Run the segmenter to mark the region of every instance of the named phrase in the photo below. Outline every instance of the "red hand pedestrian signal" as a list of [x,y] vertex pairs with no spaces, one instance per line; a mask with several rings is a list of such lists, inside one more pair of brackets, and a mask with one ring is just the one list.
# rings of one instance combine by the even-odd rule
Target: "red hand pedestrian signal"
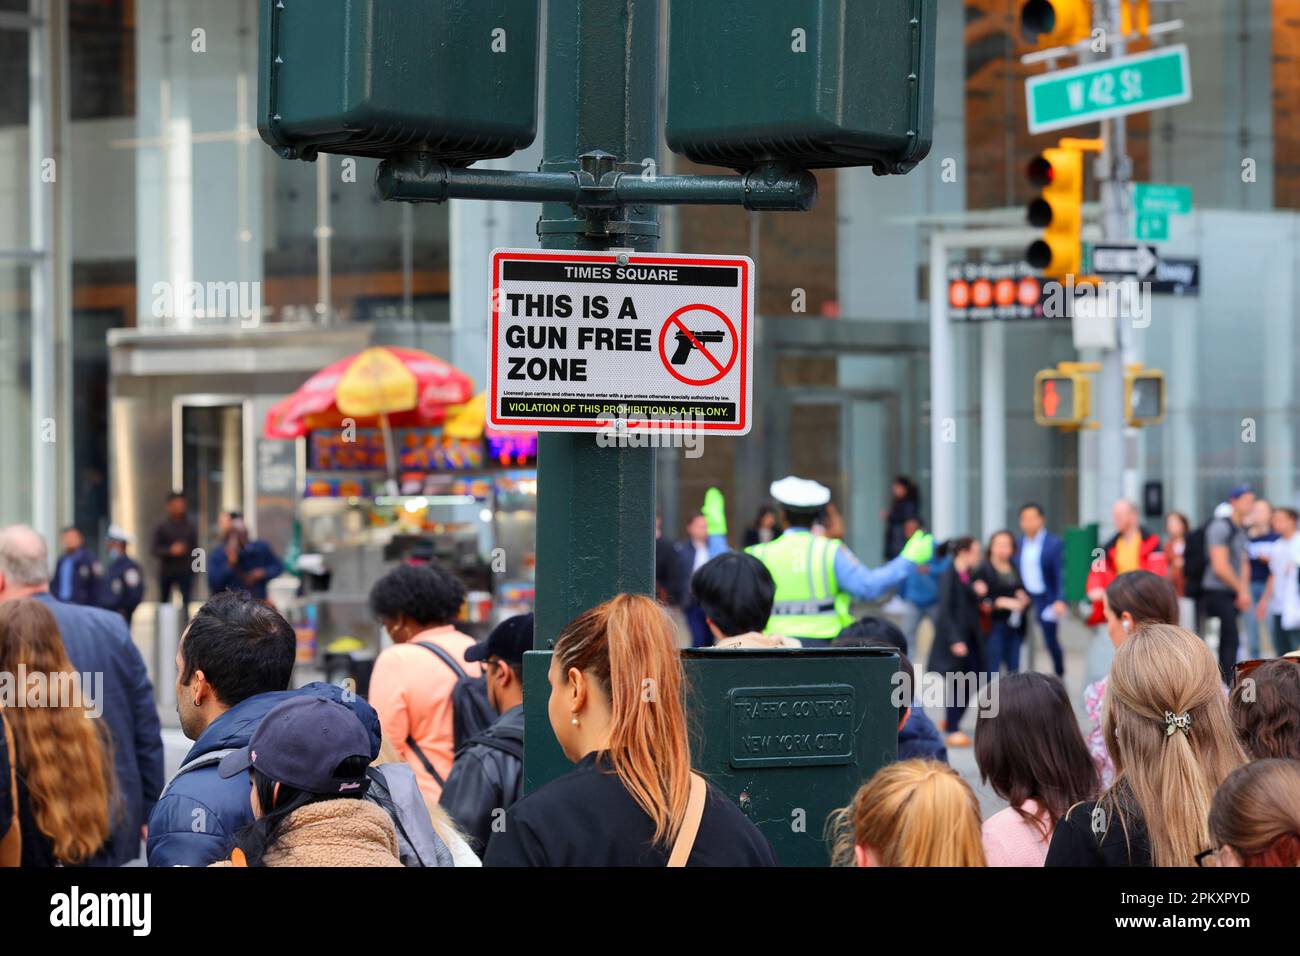
[[1049,380],[1044,383],[1043,404],[1043,409],[1047,417],[1052,418],[1056,417],[1060,402],[1060,397],[1056,388],[1056,382],[1053,380]]

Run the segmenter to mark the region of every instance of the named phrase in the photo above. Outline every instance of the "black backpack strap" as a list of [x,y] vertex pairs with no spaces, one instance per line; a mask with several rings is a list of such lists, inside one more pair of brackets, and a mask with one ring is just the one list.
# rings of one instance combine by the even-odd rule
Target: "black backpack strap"
[[432,652],[444,662],[456,675],[458,679],[468,679],[468,675],[452,655],[437,645],[427,642],[413,642],[418,645]]
[[425,769],[435,780],[440,787],[445,786],[445,781],[437,771],[434,766],[424,753],[412,736],[408,735],[406,739],[406,744],[415,754]]
[[467,740],[459,751],[458,755],[474,745],[480,745],[506,753],[522,761],[524,750],[523,738],[514,736],[495,733],[490,729]]

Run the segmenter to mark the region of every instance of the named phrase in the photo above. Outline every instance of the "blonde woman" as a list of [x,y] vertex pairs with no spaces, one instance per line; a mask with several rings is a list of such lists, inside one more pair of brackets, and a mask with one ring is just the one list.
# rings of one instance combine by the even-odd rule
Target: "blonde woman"
[[1171,624],[1151,623],[1139,629],[1116,649],[1106,691],[1102,727],[1116,771],[1114,781],[1098,800],[1074,805],[1057,827],[1045,862],[1049,866],[1191,866],[1210,842],[1207,820],[1215,790],[1246,759],[1233,731],[1216,661],[1202,640],[1194,634]]
[[[46,706],[16,706],[4,710],[16,751],[8,755],[16,771],[17,819],[21,835],[21,867],[38,867],[84,864],[101,848],[110,834],[113,812],[118,809],[109,735],[103,721],[87,715],[88,700],[49,700]],[[54,616],[42,603],[32,598],[0,604],[0,672],[46,675],[52,687],[81,687],[66,652]]]
[[737,866],[776,865],[775,855],[767,840],[734,803],[691,771],[683,692],[683,673],[675,641],[675,629],[663,608],[646,596],[622,594],[586,612],[567,625],[556,639],[549,674],[551,690],[547,712],[557,741],[575,768],[513,804],[507,811],[504,829],[489,842],[484,861],[486,866]]
[[828,827],[835,835],[832,861],[837,865],[865,867],[929,867],[986,866],[986,861],[981,835],[981,821],[978,800],[969,785],[950,767],[937,761],[916,759],[891,763],[880,770],[858,791],[851,805],[833,814]]

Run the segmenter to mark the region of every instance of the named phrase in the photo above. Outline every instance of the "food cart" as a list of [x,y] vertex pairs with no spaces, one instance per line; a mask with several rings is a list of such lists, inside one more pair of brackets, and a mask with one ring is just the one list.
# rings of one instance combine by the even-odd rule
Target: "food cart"
[[[298,577],[294,589],[278,588],[274,599],[299,632],[299,679],[337,678],[345,671],[356,677],[362,693],[383,638],[367,607],[369,586],[397,563],[437,561],[461,578],[468,594],[456,626],[479,637],[505,617],[532,610],[536,500],[536,435],[488,432],[482,394],[457,402],[416,402],[403,409],[375,413],[376,402],[361,406],[369,415],[351,414],[336,406],[294,419],[294,395],[269,413],[266,433],[272,437],[294,436],[298,474],[294,542],[288,562]],[[456,394],[446,384],[462,374],[429,355],[421,363],[436,362],[447,370],[438,372],[443,395]],[[294,394],[316,384],[315,405],[321,404],[319,375]]]

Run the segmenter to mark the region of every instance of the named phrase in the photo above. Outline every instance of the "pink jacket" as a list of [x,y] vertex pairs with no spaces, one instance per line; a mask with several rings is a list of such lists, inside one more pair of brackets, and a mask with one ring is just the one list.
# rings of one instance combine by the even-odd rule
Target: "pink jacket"
[[1084,693],[1085,708],[1091,727],[1086,737],[1086,744],[1100,775],[1103,788],[1108,788],[1114,780],[1115,768],[1102,731],[1102,708],[1108,681],[1108,675],[1086,687]]
[[[982,838],[988,867],[1043,867],[1051,838],[1050,828],[1045,837],[1039,828],[1026,820],[1013,807],[1007,807],[990,817],[982,826]],[[1026,800],[1022,809],[1038,817],[1041,813],[1035,800]]]
[[443,788],[425,769],[419,758],[406,743],[409,735],[445,781],[451,769],[454,749],[452,691],[457,678],[445,662],[427,648],[418,646],[417,642],[433,643],[452,654],[471,678],[481,674],[478,662],[465,662],[465,650],[476,642],[471,638],[448,625],[421,632],[409,642],[388,647],[377,657],[370,682],[369,701],[378,713],[384,738],[393,744],[397,751],[412,768],[425,799],[437,803]]

